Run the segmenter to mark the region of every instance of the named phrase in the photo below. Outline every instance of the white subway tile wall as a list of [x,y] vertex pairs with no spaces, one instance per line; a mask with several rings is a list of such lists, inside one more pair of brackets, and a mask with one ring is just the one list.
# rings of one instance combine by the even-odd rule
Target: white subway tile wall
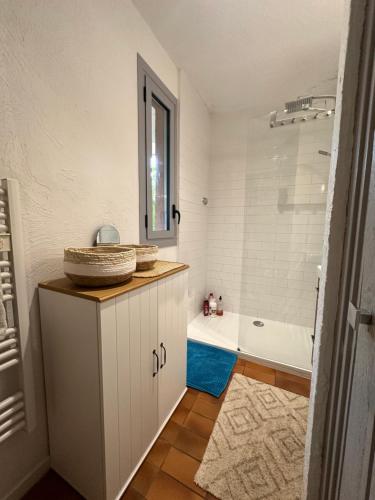
[[252,316],[313,327],[316,292],[317,273],[316,267],[320,262],[322,251],[328,177],[330,158],[318,154],[318,150],[330,151],[333,119],[325,119],[270,129],[268,117],[251,118],[244,112],[212,115],[212,130],[209,203],[207,265],[207,289],[223,297],[226,310]]
[[188,320],[190,321],[200,312],[206,291],[207,251],[208,207],[202,204],[202,197],[208,197],[209,168],[210,156],[210,116],[208,110],[198,94],[190,84],[185,74],[181,71],[180,76],[180,175],[179,188],[179,203],[182,216],[179,231],[179,237],[178,260],[190,265],[189,276],[189,287],[188,291],[189,303]]

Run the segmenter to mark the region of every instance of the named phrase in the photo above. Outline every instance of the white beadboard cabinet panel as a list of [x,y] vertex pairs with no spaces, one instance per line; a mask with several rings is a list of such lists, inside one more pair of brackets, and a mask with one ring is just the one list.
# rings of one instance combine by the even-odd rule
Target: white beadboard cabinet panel
[[105,472],[106,498],[114,498],[119,490],[120,486],[119,455],[119,441],[118,437],[119,421],[118,398],[117,344],[117,331],[115,299],[97,305],[97,320],[99,328],[99,353],[100,383],[102,408],[104,454]]
[[141,449],[145,450],[154,437],[159,426],[157,417],[158,405],[158,380],[157,375],[153,376],[155,363],[153,351],[157,352],[158,336],[158,325],[157,321],[158,309],[157,285],[155,282],[141,292],[140,296],[141,314],[141,408],[142,436],[143,440]]
[[130,355],[130,332],[129,309],[129,302],[128,295],[124,294],[116,298],[117,341],[118,377],[118,400],[119,422],[119,440],[120,452],[119,459],[120,479],[121,485],[126,482],[133,468],[131,458],[131,392]]
[[157,351],[158,325],[158,306],[157,287],[156,283],[129,293],[129,320],[130,342],[129,347],[130,363],[130,406],[131,422],[130,426],[132,439],[131,452],[131,463],[133,467],[138,463],[144,451],[157,431],[158,425],[157,413],[158,399],[158,378],[153,376],[154,368],[156,371],[156,359],[152,352]]
[[72,485],[86,498],[97,500],[105,498],[104,471],[104,454],[101,428],[102,424],[99,355],[98,328],[95,302],[75,298],[67,295],[40,289],[39,294],[41,310],[41,318],[45,380],[46,385],[51,467]]
[[187,335],[188,313],[187,305],[188,303],[188,272],[185,272],[178,275],[180,291],[179,289],[180,298],[178,320],[178,345],[176,349],[177,361],[177,378],[180,391],[183,391],[186,387],[187,359]]
[[162,342],[166,352],[166,362],[159,372],[159,426],[163,423],[169,414],[175,403],[185,389],[186,385],[186,324],[187,312],[186,308],[187,300],[186,290],[187,284],[187,273],[180,273],[158,282],[158,305],[159,357],[164,361],[164,351],[161,347]]
[[142,407],[142,402],[141,393],[142,389],[141,372],[141,313],[140,298],[142,291],[138,290],[129,293],[129,316],[130,342],[129,350],[130,360],[130,399],[131,421],[131,464],[134,468],[139,461],[143,451],[142,444],[142,423],[141,419]]
[[[168,413],[168,396],[166,392],[161,390],[165,384],[165,380],[169,367],[168,363],[169,359],[168,352],[168,345],[167,341],[170,324],[170,317],[168,317],[167,283],[168,278],[158,283],[158,330],[159,334],[158,338],[159,346],[161,342],[163,342],[167,351],[167,362],[158,375],[159,390],[158,413],[159,424],[161,424],[165,419]],[[160,349],[157,349],[160,357],[162,354]]]

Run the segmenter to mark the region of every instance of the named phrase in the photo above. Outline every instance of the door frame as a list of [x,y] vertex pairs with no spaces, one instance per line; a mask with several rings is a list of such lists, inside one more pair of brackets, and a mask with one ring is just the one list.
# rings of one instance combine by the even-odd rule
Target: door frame
[[371,166],[366,159],[366,152],[372,138],[367,135],[373,119],[373,111],[366,106],[375,91],[372,79],[374,52],[375,27],[374,0],[353,0],[347,2],[339,65],[337,103],[332,145],[332,156],[328,191],[326,223],[322,268],[321,292],[318,303],[316,346],[314,354],[311,395],[305,458],[304,497],[309,500],[339,498],[339,489],[350,396],[351,381],[355,347],[347,327],[347,310],[349,299],[357,306],[359,293],[363,234],[366,212],[369,177]]

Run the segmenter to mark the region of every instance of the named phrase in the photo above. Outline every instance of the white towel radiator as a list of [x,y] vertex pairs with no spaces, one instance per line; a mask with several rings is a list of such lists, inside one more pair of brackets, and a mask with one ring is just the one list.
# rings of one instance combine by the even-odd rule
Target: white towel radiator
[[0,444],[20,430],[31,431],[35,426],[35,395],[32,362],[32,356],[29,335],[29,311],[27,295],[20,205],[18,181],[14,179],[1,179],[0,184],[0,284],[2,292],[2,298],[6,313],[7,328],[0,331],[0,377],[9,377],[9,371],[12,377],[17,377],[18,390],[0,401]]

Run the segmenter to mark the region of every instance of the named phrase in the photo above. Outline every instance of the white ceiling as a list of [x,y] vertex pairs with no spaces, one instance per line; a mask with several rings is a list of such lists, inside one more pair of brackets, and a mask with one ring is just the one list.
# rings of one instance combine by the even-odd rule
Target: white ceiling
[[318,92],[335,91],[344,0],[133,0],[135,5],[178,67],[184,70],[212,112],[245,109],[251,109],[256,113],[282,108],[284,102],[313,91]]

